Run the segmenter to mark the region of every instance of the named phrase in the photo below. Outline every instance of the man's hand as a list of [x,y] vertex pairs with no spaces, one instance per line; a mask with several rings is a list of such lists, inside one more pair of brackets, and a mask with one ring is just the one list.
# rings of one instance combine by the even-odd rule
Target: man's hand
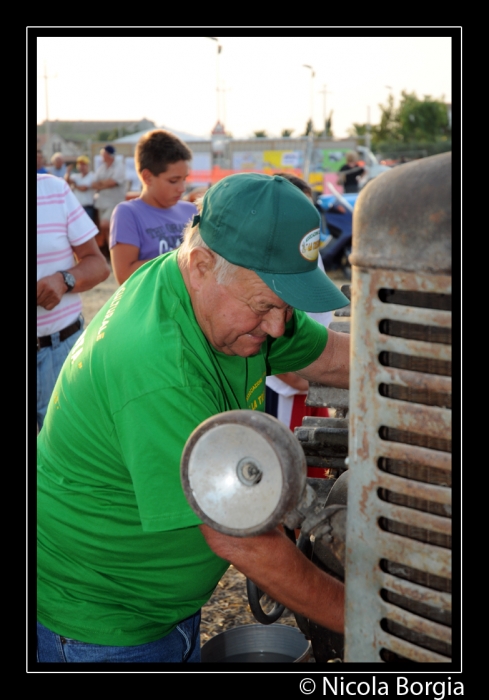
[[41,306],[47,310],[51,310],[58,305],[67,289],[67,287],[60,272],[56,272],[37,281],[37,305]]
[[[110,268],[104,256],[100,250],[94,237],[86,242],[78,246],[73,246],[73,250],[77,264],[67,270],[72,273],[76,280],[73,292],[85,292],[108,278],[110,274]],[[48,310],[55,308],[60,302],[62,297],[68,290],[60,271],[53,274],[40,279],[37,283],[37,304]]]

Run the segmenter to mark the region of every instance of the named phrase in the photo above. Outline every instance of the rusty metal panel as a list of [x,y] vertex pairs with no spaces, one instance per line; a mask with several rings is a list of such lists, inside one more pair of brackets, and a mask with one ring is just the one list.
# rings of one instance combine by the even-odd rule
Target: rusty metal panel
[[420,434],[424,434],[436,437],[450,436],[451,427],[451,411],[441,408],[428,406],[424,406],[421,412],[418,404],[403,403],[401,411],[398,403],[401,403],[380,396],[376,408],[374,429],[384,425]]
[[382,446],[382,452],[384,459],[401,460],[408,458],[412,463],[416,463],[444,471],[450,473],[452,468],[451,461],[451,454],[432,450],[422,447],[402,444],[390,443],[385,442]]
[[387,574],[383,578],[383,585],[385,589],[424,603],[434,606],[444,611],[451,611],[452,607],[452,601],[450,595],[442,591],[434,591],[413,582],[406,581]]
[[451,273],[451,153],[445,153],[405,164],[381,175],[370,182],[360,193],[353,214],[353,250],[349,261],[354,266],[433,273],[437,275]]
[[330,408],[347,410],[349,405],[349,391],[346,389],[342,389],[330,387],[326,387],[322,385],[311,382],[305,403],[308,406],[330,407]]
[[393,652],[416,663],[448,663],[452,660],[449,657],[427,650],[406,641],[395,637],[392,638],[382,632],[376,639],[376,646],[380,648],[389,645]]
[[336,322],[334,321],[329,324],[328,328],[329,328],[334,331],[341,332],[350,333],[350,322],[348,321],[338,321]]
[[354,214],[351,298],[351,365],[349,403],[349,475],[345,569],[346,603],[345,636],[345,662],[381,662],[399,658],[416,662],[449,662],[451,658],[451,581],[452,561],[451,538],[451,224],[449,155],[443,154],[375,180],[360,194]]

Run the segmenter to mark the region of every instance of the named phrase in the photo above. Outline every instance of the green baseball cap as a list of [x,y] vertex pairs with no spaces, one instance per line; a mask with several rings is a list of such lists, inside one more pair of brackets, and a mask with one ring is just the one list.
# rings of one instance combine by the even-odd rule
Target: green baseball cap
[[208,189],[203,199],[200,215],[194,217],[193,225],[199,224],[200,234],[209,248],[231,263],[254,271],[278,297],[294,308],[312,312],[322,312],[344,307],[350,303],[348,299],[318,266],[320,217],[318,211],[300,189],[284,178],[257,173],[239,173],[224,178]]

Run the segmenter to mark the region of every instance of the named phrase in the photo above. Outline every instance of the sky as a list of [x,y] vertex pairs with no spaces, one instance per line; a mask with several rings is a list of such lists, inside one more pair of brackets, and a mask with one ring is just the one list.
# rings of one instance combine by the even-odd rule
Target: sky
[[[283,33],[317,30],[336,32],[335,36],[308,37],[154,36],[166,29],[183,32],[201,28],[116,28],[97,28],[100,36],[82,36],[92,28],[74,27],[28,28],[38,40],[28,50],[37,52],[37,75],[32,75],[36,67],[29,59],[28,86],[37,79],[37,124],[50,120],[86,120],[135,121],[145,118],[162,127],[208,138],[218,118],[235,138],[250,137],[256,130],[265,130],[269,136],[279,136],[283,129],[293,129],[293,136],[301,136],[312,114],[314,129],[322,129],[325,116],[332,114],[333,135],[337,138],[346,138],[353,123],[380,123],[380,104],[386,104],[390,93],[399,104],[402,91],[413,92],[421,99],[426,95],[452,103],[452,38],[458,27],[371,28],[372,34],[391,29],[393,36],[345,36],[351,28],[279,28],[238,28]],[[410,31],[419,35],[420,31],[434,36],[396,36]],[[118,36],[132,29],[141,36]],[[52,36],[38,36],[41,28],[44,34],[53,29]]]

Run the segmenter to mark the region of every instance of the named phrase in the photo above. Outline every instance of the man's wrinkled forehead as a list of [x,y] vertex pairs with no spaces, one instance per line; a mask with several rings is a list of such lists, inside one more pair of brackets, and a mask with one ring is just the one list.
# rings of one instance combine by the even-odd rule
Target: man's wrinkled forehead
[[268,308],[285,308],[289,305],[284,301],[253,271],[243,267],[237,266],[236,274],[226,286],[231,287],[232,292],[244,301],[260,307],[260,311]]

